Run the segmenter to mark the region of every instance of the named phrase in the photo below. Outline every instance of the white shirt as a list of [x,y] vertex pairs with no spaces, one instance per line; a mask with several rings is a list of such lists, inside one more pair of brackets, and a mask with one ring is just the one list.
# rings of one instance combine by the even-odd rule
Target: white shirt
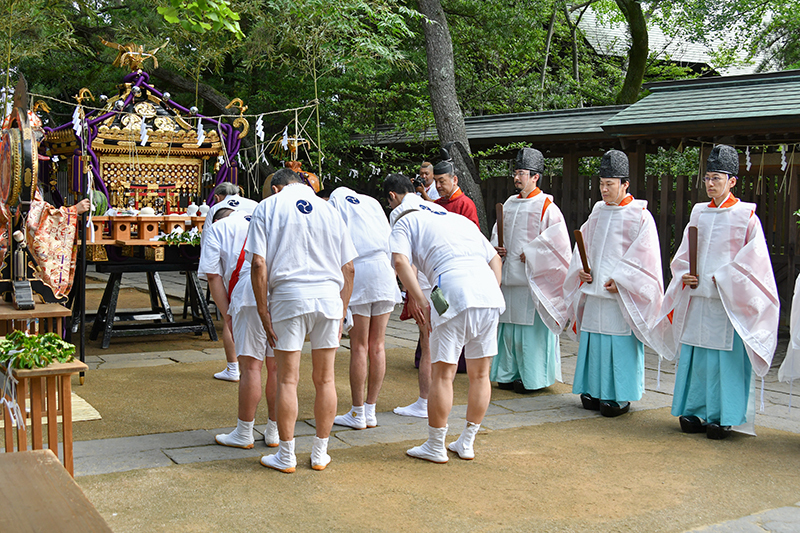
[[[605,289],[604,284],[613,278],[613,273],[640,229],[638,221],[641,217],[641,201],[635,200],[626,206],[608,205],[601,201],[596,204],[590,217],[594,219],[594,229],[587,252],[593,283],[581,285],[580,290],[586,297],[585,308],[580,330],[594,333],[623,336],[630,335],[632,331],[614,294]],[[588,234],[585,239],[590,240]]]
[[350,305],[356,305],[382,301],[392,301],[396,303],[400,302],[400,295],[389,253],[389,236],[391,229],[385,214],[379,202],[370,196],[359,194],[346,187],[340,187],[331,194],[329,202],[342,216],[358,254],[354,260],[355,276]]
[[699,204],[693,208],[693,222],[698,228],[697,258],[698,286],[692,290],[686,320],[686,325],[681,338],[681,343],[709,349],[731,350],[733,346],[734,328],[723,305],[719,292],[712,278],[715,272],[725,265],[731,263],[739,249],[744,245],[752,211],[747,203],[739,202],[732,208],[709,208],[705,205]]
[[488,263],[498,254],[472,221],[454,213],[425,209],[420,206],[420,210],[411,212],[396,220],[390,238],[390,248],[392,252],[404,255],[423,272],[431,283],[440,287],[449,305],[448,310],[441,316],[433,309],[431,315],[434,328],[468,308],[496,308],[504,312],[505,303],[496,278]]
[[440,198],[440,195],[435,187],[436,183],[435,181],[432,181],[431,185],[427,186],[426,189],[426,193],[431,201],[435,201],[435,200]]
[[356,257],[357,253],[341,215],[327,202],[317,197],[312,188],[300,183],[292,183],[284,188],[281,192],[262,201],[254,211],[246,245],[246,252],[264,257],[267,268],[270,312],[275,322],[319,310],[328,318],[342,318],[343,310],[340,293],[344,285],[344,279],[341,268]]
[[[198,278],[207,280],[207,274],[215,274],[222,277],[226,291],[228,291],[231,277],[235,270],[247,236],[250,224],[250,216],[242,212],[236,212],[214,223],[205,231],[206,238],[201,247],[201,255],[198,270]],[[233,314],[239,307],[256,305],[254,294],[252,290],[241,295],[238,299],[231,297],[229,314]],[[245,259],[239,273],[239,284],[245,278],[250,278],[250,262]]]
[[[567,270],[558,260],[558,252],[563,257],[570,257],[570,242],[563,216],[558,208],[552,201],[552,196],[540,192],[531,197],[521,198],[517,195],[509,197],[504,204],[503,219],[504,243],[507,253],[503,263],[501,288],[506,302],[506,311],[500,316],[500,322],[524,325],[533,325],[537,303],[533,298],[532,291],[537,288],[542,294],[536,300],[563,301],[562,294],[563,276]],[[560,248],[553,249],[545,246],[546,261],[539,261],[548,273],[540,272],[540,276],[544,274],[546,283],[541,287],[534,287],[528,276],[528,269],[537,258],[531,255],[529,245],[539,239],[543,232],[554,226],[559,226],[556,230],[549,232],[560,238],[557,244],[561,244]],[[498,246],[498,231],[496,222],[493,228],[491,239],[493,245]],[[521,256],[527,249],[526,262],[521,261]]]
[[[244,211],[246,214],[251,215],[258,204],[256,201],[237,195],[228,195],[221,201],[216,203],[210,207],[205,219],[203,227],[205,231],[212,223],[214,215],[219,209],[226,208],[232,209],[237,211],[240,210]],[[201,233],[201,245],[205,238]]]

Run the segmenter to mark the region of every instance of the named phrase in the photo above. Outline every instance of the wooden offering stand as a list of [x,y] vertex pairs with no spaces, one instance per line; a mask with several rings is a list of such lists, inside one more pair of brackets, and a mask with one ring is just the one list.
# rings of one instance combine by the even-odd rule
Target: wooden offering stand
[[[62,463],[69,473],[73,476],[73,445],[71,391],[71,375],[82,372],[88,369],[87,365],[79,361],[68,363],[54,363],[44,368],[32,369],[11,369],[12,375],[18,380],[16,400],[24,414],[26,400],[30,399],[30,412],[26,414],[26,423],[30,428],[33,450],[45,449],[42,417],[46,414],[47,436],[47,447],[58,456],[58,416],[62,417],[61,430],[61,438],[63,445]],[[0,333],[5,334],[15,330],[23,330],[28,328],[29,320],[38,320],[38,333],[51,332],[62,335],[62,319],[70,315],[70,310],[58,304],[37,304],[35,310],[25,311],[16,310],[8,303],[0,302]],[[28,440],[27,431],[12,427],[11,420],[7,408],[3,407],[5,452],[22,451],[28,450]],[[14,444],[14,433],[16,433],[17,446],[15,451]]]
[[94,241],[87,243],[93,245],[110,245],[124,247],[145,246],[145,257],[150,260],[157,261],[164,261],[164,251],[156,249],[168,245],[163,241],[156,241],[150,240],[161,232],[169,233],[178,226],[184,231],[188,231],[195,227],[202,229],[205,220],[204,216],[177,215],[173,214],[160,216],[101,216],[92,218],[94,230]]

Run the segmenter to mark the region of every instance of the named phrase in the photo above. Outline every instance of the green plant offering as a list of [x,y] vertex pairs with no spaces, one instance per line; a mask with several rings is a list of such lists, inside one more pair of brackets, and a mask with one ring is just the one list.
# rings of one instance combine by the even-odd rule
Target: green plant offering
[[197,246],[200,245],[200,232],[185,231],[183,232],[174,232],[160,237],[159,240],[165,242],[169,245],[176,245],[185,244]]
[[75,346],[65,341],[55,333],[47,333],[39,335],[30,335],[21,331],[13,331],[0,341],[0,363],[9,368],[28,369],[45,367],[54,362],[65,363],[74,360]]

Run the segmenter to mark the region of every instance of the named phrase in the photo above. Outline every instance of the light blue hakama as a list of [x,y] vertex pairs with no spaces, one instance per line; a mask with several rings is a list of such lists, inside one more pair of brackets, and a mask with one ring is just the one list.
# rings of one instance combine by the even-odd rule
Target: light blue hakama
[[500,323],[498,327],[498,353],[493,360],[489,380],[508,384],[520,378],[526,389],[536,390],[550,386],[557,380],[561,380],[560,344],[558,336],[553,333],[545,326],[538,313],[535,313],[533,325],[523,325],[507,323]]
[[677,368],[672,408],[672,416],[696,416],[710,423],[714,423],[724,426],[737,426],[745,423],[749,407],[752,402],[752,366],[740,336],[735,332],[732,351],[701,348],[683,344]]
[[644,345],[633,334],[622,336],[593,333],[581,331],[573,388],[575,394],[588,394],[594,398],[619,402],[640,401],[644,390]]

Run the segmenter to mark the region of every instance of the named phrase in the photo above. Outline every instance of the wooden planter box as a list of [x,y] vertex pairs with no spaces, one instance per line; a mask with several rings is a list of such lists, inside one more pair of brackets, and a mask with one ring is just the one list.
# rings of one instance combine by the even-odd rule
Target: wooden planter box
[[[37,450],[45,449],[43,425],[47,425],[47,447],[58,457],[58,416],[62,416],[61,433],[63,448],[62,463],[70,475],[74,475],[73,452],[72,406],[71,401],[71,375],[87,370],[88,366],[78,360],[70,363],[54,363],[46,367],[37,369],[12,369],[12,375],[18,380],[16,400],[26,419],[25,424],[30,428],[32,449]],[[3,407],[5,452],[28,451],[27,431],[20,428],[18,424],[13,428],[8,409]],[[26,398],[30,400],[30,411],[25,413]],[[46,415],[46,423],[43,423],[42,415]],[[16,448],[14,444],[14,434],[16,434]]]

